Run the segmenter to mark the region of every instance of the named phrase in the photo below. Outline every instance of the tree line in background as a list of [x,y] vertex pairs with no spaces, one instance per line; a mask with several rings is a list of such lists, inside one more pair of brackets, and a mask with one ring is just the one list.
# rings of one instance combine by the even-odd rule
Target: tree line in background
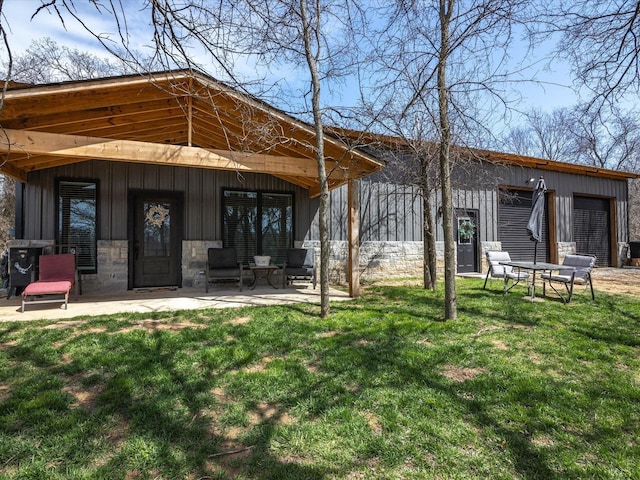
[[[107,60],[45,40],[36,41],[24,52],[14,56],[7,41],[5,19],[0,20],[0,33],[6,49],[3,60],[8,79],[37,83],[175,68],[195,68],[209,72],[240,90],[253,94],[313,124],[316,134],[315,148],[321,189],[320,216],[322,315],[328,315],[328,238],[326,220],[328,192],[322,152],[324,126],[335,126],[390,135],[402,140],[412,153],[413,176],[422,190],[426,213],[433,191],[441,192],[445,251],[445,319],[456,319],[455,272],[451,171],[461,160],[464,147],[482,147],[600,167],[638,171],[639,121],[634,109],[624,109],[640,88],[637,35],[640,1],[596,2],[585,0],[546,2],[527,0],[401,0],[391,1],[327,0],[152,0],[130,12],[121,0],[49,0],[25,15],[55,15],[63,25],[74,21],[113,56]],[[540,62],[570,64],[573,87],[583,101],[577,106],[548,113],[527,111],[524,122],[503,132],[493,131],[496,118],[507,118],[518,109],[517,84],[537,82],[528,55],[546,45],[554,45]],[[425,288],[435,288],[435,218],[425,218]],[[129,29],[132,22],[149,24],[148,48],[141,52],[135,49]],[[83,15],[89,10],[117,26],[111,36],[95,30]],[[348,107],[341,106],[345,91],[359,99]],[[246,72],[247,59],[255,66],[255,72]],[[356,145],[366,144],[366,138],[350,139]]]

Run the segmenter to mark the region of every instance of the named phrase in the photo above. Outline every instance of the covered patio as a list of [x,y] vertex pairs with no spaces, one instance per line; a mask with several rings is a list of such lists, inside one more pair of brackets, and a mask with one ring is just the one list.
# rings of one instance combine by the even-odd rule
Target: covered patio
[[[208,248],[224,246],[238,247],[237,239],[246,239],[269,221],[273,236],[260,231],[242,245],[244,265],[255,255],[276,255],[264,250],[270,241],[281,257],[285,250],[307,242],[316,248],[315,218],[320,187],[316,157],[316,133],[313,126],[202,73],[190,70],[184,70],[43,85],[13,85],[5,92],[0,118],[2,128],[0,172],[16,180],[16,244],[10,247],[76,246],[85,293],[128,290],[156,286],[198,287]],[[328,131],[324,136],[324,156],[329,190],[348,184],[350,193],[345,217],[351,235],[348,276],[351,295],[358,295],[358,230],[357,179],[383,168],[382,162],[354,146],[354,142]],[[235,225],[225,218],[249,219],[246,209],[255,205],[258,213],[252,213],[250,225]]]
[[[217,308],[236,308],[248,306],[289,305],[303,303],[320,304],[320,288],[315,289],[305,285],[290,287],[283,289],[274,289],[268,286],[259,286],[254,290],[239,292],[237,288],[225,287],[212,288],[208,294],[200,288],[183,288],[169,289],[165,288],[132,290],[124,292],[92,293],[71,296],[67,310],[62,308],[64,301],[60,300],[60,305],[53,303],[49,304],[28,306],[24,313],[20,312],[21,296],[13,296],[7,300],[5,293],[0,300],[0,321],[64,320],[76,317],[118,314],[167,312],[181,310],[193,310]],[[350,300],[348,292],[330,288],[330,301]]]

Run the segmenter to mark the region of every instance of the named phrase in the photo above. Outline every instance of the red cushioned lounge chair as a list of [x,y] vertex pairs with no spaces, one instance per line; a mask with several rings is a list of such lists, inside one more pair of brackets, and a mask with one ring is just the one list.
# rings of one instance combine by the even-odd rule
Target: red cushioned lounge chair
[[[64,295],[64,308],[67,310],[69,294],[76,281],[76,259],[74,254],[56,254],[52,255],[44,255],[39,257],[39,280],[31,283],[27,285],[22,294],[22,313],[26,304],[52,303],[61,301],[60,295]],[[41,298],[55,295],[56,298]]]

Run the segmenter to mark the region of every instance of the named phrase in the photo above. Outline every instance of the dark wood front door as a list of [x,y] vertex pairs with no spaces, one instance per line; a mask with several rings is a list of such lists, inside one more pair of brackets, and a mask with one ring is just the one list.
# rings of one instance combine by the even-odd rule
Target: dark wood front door
[[140,192],[132,194],[130,215],[132,219],[129,226],[133,230],[130,251],[130,284],[133,288],[169,286],[181,286],[182,203],[182,196],[174,193],[150,192]]
[[478,272],[478,257],[477,253],[478,249],[478,214],[476,210],[461,210],[456,212],[456,221],[454,225],[456,229],[457,245],[457,273]]

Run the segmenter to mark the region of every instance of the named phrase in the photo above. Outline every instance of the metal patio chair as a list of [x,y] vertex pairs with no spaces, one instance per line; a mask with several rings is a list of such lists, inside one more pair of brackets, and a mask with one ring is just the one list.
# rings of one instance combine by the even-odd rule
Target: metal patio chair
[[[502,279],[504,283],[503,287],[505,293],[515,286],[520,280],[526,280],[528,292],[530,291],[529,274],[528,272],[521,272],[510,266],[502,265],[501,262],[510,262],[511,258],[508,252],[504,251],[487,251],[486,256],[487,262],[489,266],[483,287],[484,290],[486,288],[489,277]],[[511,281],[512,285],[508,288],[508,282]]]
[[287,259],[283,265],[282,278],[283,276],[283,288],[291,284],[294,280],[298,280],[302,279],[311,280],[314,290],[316,287],[316,270],[314,266],[313,253],[313,249],[295,248],[287,250]]
[[205,292],[208,293],[210,283],[214,283],[222,281],[233,280],[237,280],[240,292],[243,288],[243,268],[242,264],[238,262],[235,248],[209,248],[207,265],[205,271],[206,282],[205,283]]
[[[592,255],[577,255],[571,254],[565,256],[562,265],[569,267],[566,269],[561,269],[556,273],[543,273],[541,276],[543,280],[543,295],[545,292],[547,282],[550,287],[558,294],[564,303],[569,303],[573,295],[575,285],[588,286],[590,287],[591,295],[592,299],[595,300],[591,271],[595,266],[597,257]],[[565,286],[567,299],[554,287],[554,284],[562,284]]]

